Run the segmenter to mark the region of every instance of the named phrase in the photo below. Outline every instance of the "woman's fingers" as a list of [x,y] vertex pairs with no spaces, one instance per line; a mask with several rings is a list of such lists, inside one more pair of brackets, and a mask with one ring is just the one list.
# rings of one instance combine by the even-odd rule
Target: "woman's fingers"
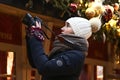
[[41,27],[41,23],[36,21],[36,27],[42,28]]

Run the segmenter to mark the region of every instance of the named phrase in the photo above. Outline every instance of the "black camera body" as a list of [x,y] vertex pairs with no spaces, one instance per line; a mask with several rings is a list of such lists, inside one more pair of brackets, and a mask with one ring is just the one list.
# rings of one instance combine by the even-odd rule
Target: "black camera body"
[[36,21],[37,21],[41,23],[42,23],[42,20],[36,16],[37,17],[33,17],[28,13],[23,17],[22,22],[29,27],[34,26],[32,25],[36,25]]
[[[54,34],[54,33],[51,29],[50,31],[49,27],[42,21],[43,20],[38,17],[37,16],[33,17],[28,13],[23,17],[22,22],[23,23],[26,25],[27,25],[28,29],[29,28],[33,26],[36,26],[36,20],[39,24],[40,22],[43,28],[44,27]],[[44,36],[48,39],[49,39],[49,38],[44,31],[45,30],[40,29],[40,31],[38,33]]]

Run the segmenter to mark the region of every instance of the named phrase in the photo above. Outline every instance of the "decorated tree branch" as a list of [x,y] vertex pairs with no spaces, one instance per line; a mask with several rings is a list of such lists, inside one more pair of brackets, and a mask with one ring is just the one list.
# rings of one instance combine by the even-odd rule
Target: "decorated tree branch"
[[95,1],[91,0],[49,0],[48,4],[49,3],[52,4],[54,8],[60,9],[61,13],[60,17],[65,17],[67,13],[68,17],[77,16],[83,17],[88,19],[91,20],[94,18],[102,20],[101,21],[102,26],[100,27],[98,32],[94,32],[93,37],[94,40],[103,40],[103,42],[109,42],[114,45],[114,51],[115,55],[116,55],[120,57],[120,17],[119,4],[114,2],[113,3],[109,0],[106,1],[102,0],[93,0]]

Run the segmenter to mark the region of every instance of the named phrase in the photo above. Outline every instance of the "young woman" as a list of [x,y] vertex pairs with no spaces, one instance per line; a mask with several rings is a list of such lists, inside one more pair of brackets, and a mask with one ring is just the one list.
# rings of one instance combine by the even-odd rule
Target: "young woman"
[[[41,29],[41,23],[37,22],[36,21],[36,26],[33,26],[28,29],[27,30],[26,35],[27,33],[26,38],[27,45],[28,57],[29,61],[32,67],[36,68],[38,71],[42,76],[42,80],[78,80],[79,77],[83,66],[84,64],[85,58],[87,54],[88,48],[88,43],[87,39],[92,35],[92,30],[97,29],[95,30],[99,30],[100,25],[97,24],[100,24],[100,20],[99,19],[96,21],[95,19],[94,21],[92,20],[90,21],[84,18],[78,17],[72,17],[65,21],[65,26],[60,29],[62,30],[60,35],[57,35],[53,45],[53,49],[51,50],[50,55],[46,55],[43,48],[42,42],[44,39],[44,37],[39,33],[38,32],[36,36],[36,31],[40,31]],[[92,29],[91,25],[96,22],[98,22],[97,23],[94,28],[94,29]]]

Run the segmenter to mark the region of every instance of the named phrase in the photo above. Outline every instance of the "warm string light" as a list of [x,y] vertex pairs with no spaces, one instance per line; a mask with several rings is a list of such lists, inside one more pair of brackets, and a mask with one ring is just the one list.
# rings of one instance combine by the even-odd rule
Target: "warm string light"
[[115,64],[120,64],[120,56],[119,55],[115,55]]
[[83,4],[83,0],[78,1],[81,3],[79,4]]
[[117,33],[119,37],[120,35],[120,25],[118,29],[117,27]]

